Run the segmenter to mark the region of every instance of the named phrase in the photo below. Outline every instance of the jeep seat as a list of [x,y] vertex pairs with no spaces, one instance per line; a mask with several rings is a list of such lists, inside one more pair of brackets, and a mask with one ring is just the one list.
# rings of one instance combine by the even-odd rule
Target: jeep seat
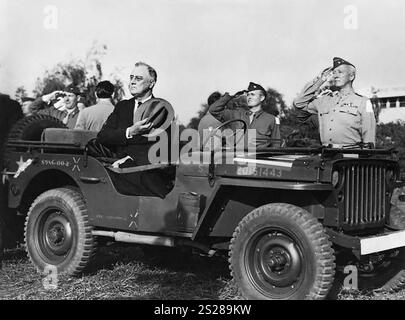
[[77,130],[61,128],[47,128],[43,131],[41,140],[44,142],[55,143],[62,143],[60,144],[66,143],[73,144],[79,147],[84,148],[88,142],[96,137],[98,133],[97,131],[81,130]]

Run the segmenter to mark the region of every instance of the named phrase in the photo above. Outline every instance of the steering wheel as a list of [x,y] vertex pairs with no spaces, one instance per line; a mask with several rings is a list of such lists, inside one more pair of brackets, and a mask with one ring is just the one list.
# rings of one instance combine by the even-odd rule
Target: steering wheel
[[[247,130],[247,125],[245,121],[241,119],[233,119],[225,122],[220,125],[214,129],[213,130],[208,136],[202,144],[201,150],[202,149],[203,151],[205,147],[208,142],[214,137],[218,138],[221,142],[223,137],[221,133],[220,134],[220,130],[225,127],[232,123],[237,122],[241,122],[242,124],[243,132],[243,136],[242,134],[236,142],[235,140],[233,147],[235,147],[244,136]],[[236,130],[234,131],[233,131],[232,135],[225,137],[227,139],[231,137],[236,138],[237,136],[238,131]]]

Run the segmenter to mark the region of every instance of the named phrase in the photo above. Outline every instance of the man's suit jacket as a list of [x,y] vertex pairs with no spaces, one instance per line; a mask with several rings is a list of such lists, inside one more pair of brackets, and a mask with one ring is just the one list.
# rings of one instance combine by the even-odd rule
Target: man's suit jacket
[[[108,147],[114,147],[118,157],[130,156],[135,159],[136,165],[149,164],[148,155],[149,147],[156,142],[154,141],[149,141],[148,138],[142,135],[137,135],[129,139],[126,138],[126,129],[133,125],[134,116],[135,100],[134,98],[128,100],[124,100],[118,103],[114,110],[108,118],[97,137],[100,142]],[[142,120],[150,117],[152,112],[153,113],[161,110],[151,110],[151,108],[156,108],[156,103],[153,101],[162,101],[166,103],[166,105],[161,106],[163,112],[160,112],[159,115],[153,122],[152,128],[158,128],[168,113],[165,109],[169,106],[171,108],[170,104],[166,101],[152,97],[152,99],[144,103],[151,107],[146,110],[142,108],[143,104],[139,106],[135,114],[135,118]]]

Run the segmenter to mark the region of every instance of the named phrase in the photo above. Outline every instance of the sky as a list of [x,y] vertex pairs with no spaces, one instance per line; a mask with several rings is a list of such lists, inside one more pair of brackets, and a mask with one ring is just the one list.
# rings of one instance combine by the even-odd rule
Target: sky
[[35,80],[58,63],[68,61],[73,58],[83,59],[94,43],[105,44],[108,50],[102,58],[104,78],[108,80],[112,73],[116,74],[127,84],[133,64],[138,61],[147,62],[157,70],[158,80],[154,90],[154,95],[170,101],[184,125],[196,114],[209,95],[214,91],[233,93],[246,88],[251,81],[281,91],[288,105],[304,85],[325,68],[331,65],[333,56],[341,57],[355,64],[357,68],[355,87],[359,89],[374,86],[405,85],[405,1],[401,0],[118,0],[0,0],[0,92],[13,96],[17,87],[22,85],[30,92],[34,88]]

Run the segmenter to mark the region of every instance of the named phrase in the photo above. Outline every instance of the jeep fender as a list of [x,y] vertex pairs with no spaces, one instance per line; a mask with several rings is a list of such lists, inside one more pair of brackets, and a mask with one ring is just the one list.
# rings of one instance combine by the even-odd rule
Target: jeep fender
[[[252,210],[263,204],[280,201],[279,195],[288,191],[303,193],[307,194],[317,192],[321,192],[326,196],[332,194],[333,189],[332,185],[327,184],[302,183],[278,181],[252,180],[240,179],[222,178],[217,181],[211,196],[208,200],[204,211],[193,234],[192,239],[194,240],[200,237],[211,236],[223,236],[228,237],[232,236],[233,231],[241,219]],[[261,199],[262,203],[258,205],[252,202],[242,200],[236,204],[228,203],[231,197],[235,197],[234,192],[239,189],[248,190],[249,188],[253,192],[261,192],[266,191],[270,198]],[[223,218],[222,216],[227,205],[232,205],[232,215],[225,214]],[[220,230],[219,234],[213,233],[216,230]],[[272,199],[272,194],[275,197]]]

